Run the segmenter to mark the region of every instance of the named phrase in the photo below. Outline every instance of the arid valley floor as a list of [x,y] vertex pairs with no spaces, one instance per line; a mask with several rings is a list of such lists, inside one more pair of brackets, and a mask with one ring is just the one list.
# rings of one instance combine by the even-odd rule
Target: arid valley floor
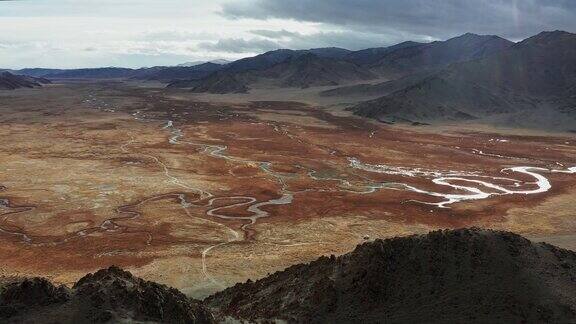
[[292,101],[263,101],[249,96],[242,100],[224,96],[218,101],[181,90],[171,90],[110,81],[106,82],[54,84],[43,88],[0,93],[0,132],[2,140],[0,159],[0,276],[45,276],[59,283],[73,283],[87,272],[114,264],[124,267],[139,276],[179,288],[190,296],[201,297],[249,278],[255,279],[297,263],[310,261],[321,255],[346,253],[365,240],[428,231],[432,229],[477,226],[509,230],[570,249],[576,249],[576,135],[468,126],[403,126],[382,124],[352,116],[338,108]]

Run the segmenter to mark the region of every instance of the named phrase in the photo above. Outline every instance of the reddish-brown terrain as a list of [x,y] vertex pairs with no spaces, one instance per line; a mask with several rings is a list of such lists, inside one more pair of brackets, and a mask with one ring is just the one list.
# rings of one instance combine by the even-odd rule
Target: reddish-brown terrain
[[474,125],[454,126],[391,126],[350,116],[338,109],[294,102],[268,101],[205,101],[205,97],[192,95],[183,90],[147,88],[112,82],[53,85],[40,89],[0,93],[0,131],[3,141],[0,151],[0,255],[3,275],[40,275],[62,283],[73,283],[86,272],[115,264],[129,269],[139,276],[176,287],[197,298],[249,278],[255,279],[293,264],[309,261],[325,254],[342,254],[367,239],[427,231],[431,229],[477,226],[509,230],[571,248],[576,247],[575,238],[576,156],[575,135],[497,129]]

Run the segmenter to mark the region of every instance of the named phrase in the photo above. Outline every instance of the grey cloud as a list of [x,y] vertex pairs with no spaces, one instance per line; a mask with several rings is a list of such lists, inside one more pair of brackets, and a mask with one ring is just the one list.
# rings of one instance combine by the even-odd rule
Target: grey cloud
[[570,0],[402,0],[333,0],[329,1],[307,0],[248,0],[250,1],[229,3],[223,6],[223,15],[232,18],[244,18],[267,19],[273,18],[292,19],[300,21],[317,22],[341,26],[357,30],[369,31],[377,33],[396,33],[411,35],[429,36],[435,38],[444,38],[467,32],[486,34],[496,34],[514,39],[521,38],[535,34],[543,30],[561,29],[569,31],[576,31],[576,1]]
[[[203,42],[197,45],[198,48],[214,52],[241,53],[260,53],[281,48],[298,49],[306,49],[324,47],[339,47],[354,50],[362,49],[371,47],[386,46],[401,42],[406,39],[406,35],[367,33],[355,31],[333,31],[319,32],[308,34],[284,30],[253,30],[251,33],[260,37],[250,39],[234,38],[222,39],[216,42]],[[418,36],[411,35],[410,39],[425,41],[429,40]]]
[[217,52],[238,53],[256,53],[268,51],[280,48],[281,46],[277,43],[270,40],[262,39],[253,39],[231,38],[222,39],[214,43],[210,42],[203,42],[198,44],[198,47],[204,49],[211,51]]
[[395,33],[388,33],[384,34],[363,32],[351,30],[343,31],[330,31],[305,34],[284,30],[253,30],[253,34],[272,39],[278,43],[282,48],[301,49],[305,49],[323,47],[339,47],[354,50],[362,49],[370,47],[387,46],[401,42],[408,38],[419,41],[429,41],[429,39],[416,35],[406,35]]
[[289,37],[296,37],[301,36],[301,34],[296,32],[291,32],[283,29],[278,31],[274,30],[254,30],[250,32],[253,33],[253,34],[264,37],[272,39],[275,39]]
[[160,30],[156,31],[152,31],[144,32],[139,38],[146,41],[178,41],[201,40],[205,40],[214,39],[216,36],[213,34],[205,32],[193,32],[178,30]]

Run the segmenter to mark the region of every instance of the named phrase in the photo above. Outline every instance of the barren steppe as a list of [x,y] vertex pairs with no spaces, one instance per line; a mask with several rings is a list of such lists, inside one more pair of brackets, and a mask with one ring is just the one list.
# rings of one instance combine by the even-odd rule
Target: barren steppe
[[208,101],[180,90],[168,90],[112,81],[57,84],[42,88],[0,93],[0,133],[3,141],[0,150],[0,241],[1,275],[45,276],[62,283],[76,282],[84,273],[114,264],[124,267],[141,277],[173,286],[197,298],[250,278],[255,279],[297,263],[310,261],[324,254],[343,254],[365,240],[427,231],[432,229],[477,226],[508,230],[569,248],[576,249],[576,135],[515,129],[447,125],[439,126],[392,126],[350,116],[339,109],[289,101]]

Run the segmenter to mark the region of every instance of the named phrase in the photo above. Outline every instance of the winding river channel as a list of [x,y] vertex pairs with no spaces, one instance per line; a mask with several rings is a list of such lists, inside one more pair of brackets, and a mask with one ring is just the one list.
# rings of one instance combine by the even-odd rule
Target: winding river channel
[[[525,195],[544,193],[552,188],[550,181],[542,173],[563,173],[572,174],[576,173],[576,167],[571,167],[565,170],[549,169],[537,167],[523,166],[505,168],[499,171],[508,177],[484,176],[477,173],[450,171],[443,172],[435,170],[429,171],[417,168],[412,169],[383,165],[374,165],[364,163],[355,158],[349,158],[350,167],[370,172],[393,175],[399,175],[407,177],[422,177],[430,179],[434,184],[456,190],[467,192],[461,194],[447,193],[425,190],[403,183],[395,183],[393,184],[414,192],[442,199],[438,202],[430,202],[414,201],[424,204],[432,205],[442,208],[447,208],[452,204],[464,201],[485,199],[495,196],[520,194]],[[534,181],[528,182],[508,176],[513,174],[522,174],[532,177]],[[508,184],[497,184],[503,182]],[[466,185],[457,183],[466,183]]]
[[[224,227],[229,234],[225,241],[210,245],[202,250],[202,271],[206,278],[215,284],[220,284],[208,273],[207,256],[218,248],[234,242],[254,239],[254,232],[252,228],[260,219],[271,216],[265,207],[292,204],[296,192],[290,191],[286,181],[295,175],[275,171],[271,161],[259,161],[236,157],[227,154],[228,146],[202,143],[188,140],[182,130],[171,119],[163,122],[162,130],[169,132],[168,143],[175,146],[186,145],[197,147],[200,153],[213,158],[222,159],[232,163],[255,165],[278,184],[280,189],[277,196],[263,200],[247,195],[217,196],[203,188],[196,187],[173,174],[170,168],[161,157],[146,153],[132,151],[129,147],[137,143],[134,137],[119,147],[124,154],[137,154],[154,161],[160,169],[167,182],[182,189],[181,193],[160,194],[116,209],[116,216],[105,220],[101,224],[73,232],[57,239],[30,235],[23,229],[6,225],[8,218],[21,213],[27,213],[34,210],[35,206],[16,206],[7,198],[0,198],[1,234],[17,237],[22,243],[30,245],[57,245],[95,233],[137,233],[146,238],[146,244],[151,244],[154,238],[151,233],[122,225],[122,220],[129,220],[142,216],[137,208],[151,201],[163,199],[176,199],[189,217],[193,217],[192,209],[203,208],[208,219],[214,219],[243,221],[239,232],[226,225],[216,221],[212,221],[215,225]],[[485,176],[481,172],[445,171],[364,163],[356,157],[348,157],[348,166],[353,174],[355,170],[411,178],[425,179],[438,190],[424,189],[411,184],[402,182],[377,183],[366,177],[356,175],[364,180],[360,191],[357,184],[353,186],[348,179],[321,177],[316,170],[306,169],[309,178],[318,181],[334,180],[340,183],[339,188],[332,190],[360,194],[367,194],[384,189],[405,190],[430,197],[434,202],[410,200],[415,203],[431,205],[440,208],[449,208],[453,204],[466,201],[486,199],[496,196],[509,195],[529,195],[547,192],[553,187],[546,175],[552,173],[576,174],[576,167],[561,169],[551,169],[528,166],[516,166],[500,170],[500,176]],[[239,207],[245,208],[249,215],[232,216],[224,211]],[[293,136],[274,123],[265,123],[275,128],[276,132],[282,133],[291,139],[301,141],[298,137]],[[138,110],[133,116],[137,121],[146,121],[146,116]],[[476,150],[472,153],[500,158],[509,158],[504,156],[489,154]],[[189,192],[197,193],[198,197],[189,201]],[[102,104],[93,97],[90,97],[88,102]],[[105,111],[115,112],[107,104]],[[320,191],[329,191],[324,189],[309,189]],[[0,186],[0,192],[7,189]]]

